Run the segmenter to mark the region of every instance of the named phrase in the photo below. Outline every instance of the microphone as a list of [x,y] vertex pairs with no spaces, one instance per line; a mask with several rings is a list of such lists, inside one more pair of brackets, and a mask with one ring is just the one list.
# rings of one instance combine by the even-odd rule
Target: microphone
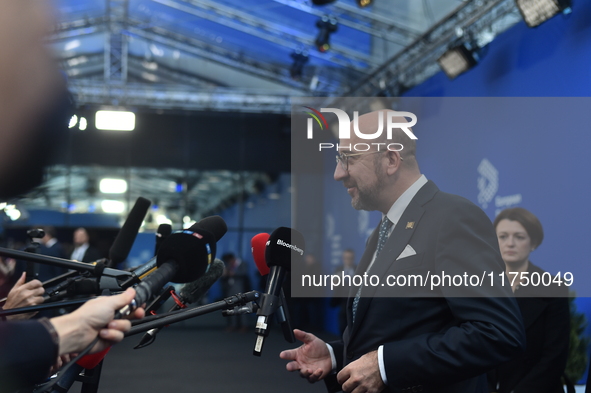
[[206,272],[215,258],[216,246],[214,235],[208,231],[199,229],[194,231],[186,230],[173,233],[163,242],[157,256],[157,270],[136,286],[136,295],[133,301],[118,312],[117,316],[129,315],[135,309],[148,301],[154,293],[162,288],[167,282],[186,283],[195,280]]
[[204,218],[190,227],[189,230],[193,230],[202,229],[207,231],[213,234],[216,242],[220,240],[224,235],[227,231],[227,225],[221,216],[216,215]]
[[[198,302],[222,275],[224,270],[224,264],[220,259],[215,259],[205,274],[201,277],[192,282],[184,284],[180,291],[180,304],[176,304],[168,311],[171,312],[181,309],[186,304],[190,304]],[[146,332],[140,341],[140,343],[133,349],[139,349],[151,344],[155,339],[157,334],[162,328],[155,328]]]
[[104,358],[111,348],[111,345],[109,347],[100,352],[83,356],[73,365],[61,375],[60,380],[56,383],[57,387],[50,392],[52,393],[60,393],[67,392],[72,386],[81,372],[85,369],[90,370],[96,367]]
[[304,239],[302,234],[296,230],[284,227],[279,227],[270,236],[266,246],[265,255],[265,259],[270,269],[269,276],[264,294],[261,300],[260,307],[257,313],[258,316],[255,331],[257,338],[253,352],[254,356],[261,356],[265,337],[269,335],[268,324],[268,319],[278,308],[280,304],[280,292],[286,273],[291,271],[291,264],[300,262],[303,256],[305,247]]
[[223,274],[225,266],[223,262],[219,259],[215,259],[213,263],[210,266],[208,271],[201,277],[191,282],[185,284],[180,290],[180,295],[183,302],[189,304],[195,303],[199,301]]
[[147,262],[141,265],[137,266],[132,269],[133,274],[140,280],[144,278],[147,275],[157,268],[157,256],[155,256],[152,258]]
[[[262,277],[270,273],[270,269],[267,265],[265,258],[266,245],[270,235],[266,233],[261,233],[254,236],[251,241],[251,249],[255,263]],[[294,335],[288,308],[283,289],[282,287],[280,290],[280,305],[277,311],[277,318],[282,328],[285,340],[290,343],[294,343],[296,340]]]
[[129,254],[143,221],[152,202],[142,197],[138,197],[133,207],[114,241],[109,253],[110,260],[109,267],[117,266],[117,265],[125,260]]
[[270,273],[270,269],[267,265],[265,258],[266,244],[269,239],[270,235],[266,233],[261,233],[254,236],[251,240],[251,249],[255,263],[262,277]]
[[162,243],[172,232],[172,226],[169,224],[160,224],[157,229],[156,236],[155,246],[155,250],[154,255],[157,255],[159,249]]
[[[213,216],[202,219],[186,230],[189,231],[195,231],[204,230],[212,234],[216,242],[226,234],[227,230],[227,226],[224,220],[219,216]],[[120,285],[125,288],[141,281],[156,271],[160,265],[158,257],[155,257],[143,265],[136,267],[133,272],[133,276]],[[164,243],[165,239],[161,242]]]

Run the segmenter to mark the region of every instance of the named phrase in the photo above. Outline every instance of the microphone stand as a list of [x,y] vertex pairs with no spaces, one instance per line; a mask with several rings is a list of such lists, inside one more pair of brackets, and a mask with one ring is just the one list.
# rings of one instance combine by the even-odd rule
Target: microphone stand
[[250,291],[243,294],[241,293],[228,297],[220,301],[198,307],[187,309],[183,309],[166,314],[149,317],[131,323],[134,325],[124,336],[127,337],[156,328],[160,328],[170,324],[178,322],[198,316],[217,311],[231,309],[237,306],[243,306],[250,302],[257,302],[260,298],[260,293],[257,291]]
[[120,281],[133,277],[134,273],[117,269],[106,267],[106,259],[100,260],[95,264],[91,264],[53,257],[0,247],[0,256],[8,257],[16,259],[22,259],[31,261],[75,270],[79,272],[87,272],[99,279],[100,288],[118,291],[125,289],[121,287]]
[[42,304],[33,306],[23,307],[5,310],[0,310],[0,318],[8,316],[17,314],[34,312],[48,310],[58,308],[72,306],[82,304],[95,297],[90,297],[88,298],[71,300],[67,301],[62,301],[45,304]]

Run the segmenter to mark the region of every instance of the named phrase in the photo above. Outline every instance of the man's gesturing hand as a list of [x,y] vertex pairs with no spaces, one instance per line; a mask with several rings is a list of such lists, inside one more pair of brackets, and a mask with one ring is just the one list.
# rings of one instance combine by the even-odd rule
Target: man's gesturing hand
[[347,393],[378,393],[385,389],[385,385],[380,374],[377,351],[373,351],[366,354],[357,360],[349,364],[340,371],[337,375],[337,380],[342,386],[343,391]]
[[280,353],[280,358],[288,360],[292,360],[285,366],[288,371],[300,370],[300,376],[307,379],[311,384],[325,378],[332,369],[332,365],[330,353],[324,341],[309,333],[294,328],[294,334],[296,338],[304,343],[299,348],[284,351]]

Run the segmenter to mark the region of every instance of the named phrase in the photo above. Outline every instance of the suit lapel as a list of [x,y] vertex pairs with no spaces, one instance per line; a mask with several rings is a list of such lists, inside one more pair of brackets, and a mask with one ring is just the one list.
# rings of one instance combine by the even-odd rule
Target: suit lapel
[[[385,275],[388,270],[409,243],[410,240],[414,233],[425,210],[423,206],[437,193],[438,189],[434,183],[430,181],[418,191],[405,210],[368,274],[380,276],[380,282],[385,282]],[[350,338],[354,337],[359,328],[362,324],[364,317],[378,288],[374,286],[368,286],[362,288],[362,294],[357,308],[356,323],[352,324],[351,306],[353,298],[357,292],[358,288],[354,286],[350,292],[350,296],[348,304],[348,325],[353,327],[350,330]],[[371,261],[372,257],[377,245],[378,232],[378,228],[375,229],[370,238],[356,274],[363,275]],[[407,223],[415,223],[411,225],[407,225]]]

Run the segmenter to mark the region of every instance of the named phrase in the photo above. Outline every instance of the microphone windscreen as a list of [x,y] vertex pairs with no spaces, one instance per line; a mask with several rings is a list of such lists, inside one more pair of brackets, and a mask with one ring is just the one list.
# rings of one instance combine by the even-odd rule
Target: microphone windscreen
[[171,280],[172,282],[181,283],[185,283],[193,281],[200,277],[206,272],[208,267],[214,261],[216,250],[216,242],[213,234],[207,231],[198,229],[194,231],[186,230],[172,233],[162,244],[158,252],[157,259],[157,266],[160,266],[168,261],[173,260],[178,264],[178,269]]
[[220,259],[215,259],[205,274],[201,277],[184,285],[180,290],[180,294],[185,301],[190,304],[195,303],[200,300],[219,278],[223,275],[224,269],[224,264]]
[[290,228],[280,227],[275,230],[270,236],[265,252],[265,258],[266,262],[269,267],[278,266],[285,268],[287,271],[291,271],[291,263],[299,263],[302,259],[305,248],[305,242],[302,234],[298,231]]
[[84,356],[79,359],[76,363],[86,369],[92,369],[98,365],[104,358],[111,348],[111,345],[109,347],[100,352]]
[[266,262],[265,258],[266,244],[269,239],[270,235],[266,233],[261,233],[254,236],[251,240],[251,249],[255,263],[261,275],[262,276],[266,276],[270,271],[269,267]]
[[213,234],[216,242],[220,240],[224,235],[227,231],[227,225],[221,216],[215,215],[217,216],[211,216],[204,218],[190,227],[189,230],[203,229]]
[[169,236],[172,232],[172,226],[169,224],[160,224],[157,229],[157,230],[156,236],[163,239]]
[[139,197],[136,202],[119,232],[109,252],[110,262],[110,266],[115,266],[126,259],[132,247],[144,219],[152,202],[143,197]]
[[155,250],[154,255],[157,255],[159,249],[162,243],[172,232],[172,226],[169,224],[160,224],[157,229],[155,241]]

